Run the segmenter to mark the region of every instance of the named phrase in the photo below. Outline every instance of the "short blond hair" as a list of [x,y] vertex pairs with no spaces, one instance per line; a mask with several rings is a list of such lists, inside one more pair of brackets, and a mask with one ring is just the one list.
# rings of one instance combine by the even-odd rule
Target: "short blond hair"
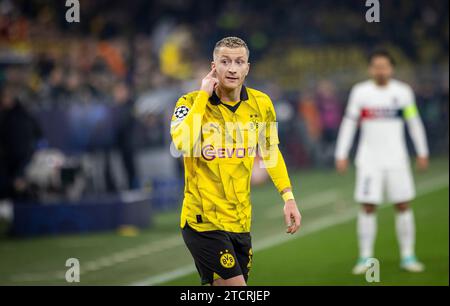
[[225,37],[216,43],[213,53],[214,57],[215,56],[218,49],[222,47],[233,48],[241,48],[241,47],[245,48],[247,52],[247,56],[249,57],[250,53],[249,49],[245,41],[238,37]]

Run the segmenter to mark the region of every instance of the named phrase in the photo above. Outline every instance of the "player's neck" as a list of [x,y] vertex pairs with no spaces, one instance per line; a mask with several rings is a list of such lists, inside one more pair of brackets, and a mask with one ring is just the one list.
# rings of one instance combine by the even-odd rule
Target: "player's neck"
[[238,102],[240,99],[240,94],[242,89],[242,85],[235,89],[229,90],[221,88],[223,87],[218,86],[216,90],[216,93],[222,102]]
[[390,79],[386,79],[388,80],[374,80],[374,82],[376,86],[381,88],[385,88],[389,85],[390,81]]

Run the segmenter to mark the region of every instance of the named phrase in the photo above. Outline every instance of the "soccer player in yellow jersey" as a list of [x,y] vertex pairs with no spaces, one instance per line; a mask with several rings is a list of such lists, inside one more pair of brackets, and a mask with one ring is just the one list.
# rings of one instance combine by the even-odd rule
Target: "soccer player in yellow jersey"
[[258,149],[263,161],[261,165],[266,168],[275,186],[284,200],[284,213],[287,233],[294,234],[300,227],[301,216],[292,192],[292,188],[282,154],[279,150],[274,107],[269,97],[265,93],[243,86],[245,79],[249,72],[249,49],[242,39],[235,37],[228,37],[218,41],[214,49],[211,71],[202,81],[200,90],[183,95],[176,104],[171,124],[171,133],[174,146],[183,153],[185,172],[185,191],[180,223],[184,240],[192,255],[203,284],[231,286],[246,286],[253,255],[251,246],[250,225],[251,221],[250,180],[255,155]]

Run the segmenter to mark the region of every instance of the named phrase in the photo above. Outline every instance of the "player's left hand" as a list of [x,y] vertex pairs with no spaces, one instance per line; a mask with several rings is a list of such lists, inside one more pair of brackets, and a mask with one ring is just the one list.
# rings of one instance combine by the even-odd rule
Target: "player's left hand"
[[420,171],[425,171],[427,170],[429,165],[429,161],[428,157],[422,157],[418,156],[416,159],[416,168]]
[[286,233],[295,234],[293,233],[297,232],[300,227],[301,223],[301,215],[299,211],[296,203],[295,200],[289,200],[285,203],[284,208],[284,215],[285,221],[287,228]]

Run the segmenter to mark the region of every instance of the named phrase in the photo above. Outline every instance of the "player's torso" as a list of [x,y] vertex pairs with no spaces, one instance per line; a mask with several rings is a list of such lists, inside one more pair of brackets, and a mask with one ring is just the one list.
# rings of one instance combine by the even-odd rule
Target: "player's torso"
[[255,157],[259,126],[262,116],[259,110],[254,108],[249,102],[240,102],[239,107],[233,112],[223,104],[217,105],[208,104],[202,122],[201,145],[201,162],[213,163],[240,163],[248,159],[252,159]]
[[251,219],[250,190],[250,181],[254,158],[256,154],[260,124],[263,119],[263,113],[257,99],[250,94],[248,100],[240,102],[239,106],[233,110],[222,104],[208,103],[202,119],[201,140],[197,148],[197,154],[193,157],[185,158],[186,181],[185,200],[183,208],[189,222],[189,215],[202,215],[202,224],[195,224],[195,219],[192,225],[198,230],[207,230],[218,228],[234,232],[245,232],[249,230]]
[[205,194],[221,195],[219,196],[231,203],[247,202],[249,198],[249,187],[254,158],[257,152],[258,132],[262,116],[255,102],[251,98],[247,101],[242,101],[234,112],[222,104],[216,105],[208,104],[202,120],[202,127],[200,147],[200,154],[197,154],[195,165],[195,174],[197,178],[197,187]]
[[399,163],[406,162],[406,153],[403,116],[404,96],[401,87],[394,82],[383,88],[376,86],[373,82],[368,82],[360,91],[360,112],[361,127],[360,144],[358,150],[359,160],[364,163],[372,163],[376,165],[394,166]]

